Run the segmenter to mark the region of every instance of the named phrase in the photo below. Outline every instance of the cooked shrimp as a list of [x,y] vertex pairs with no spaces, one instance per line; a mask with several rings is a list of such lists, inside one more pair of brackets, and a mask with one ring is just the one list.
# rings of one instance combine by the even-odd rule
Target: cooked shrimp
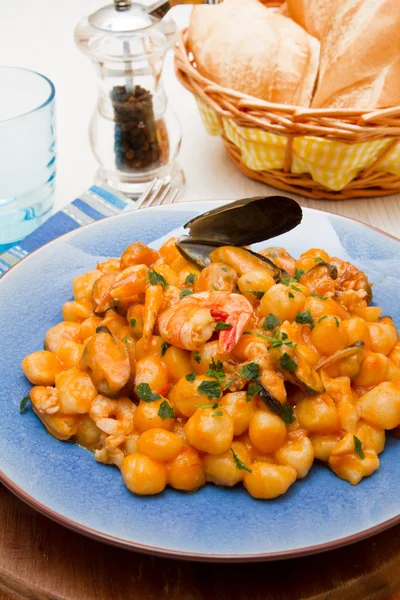
[[156,323],[157,317],[163,303],[164,294],[162,285],[149,285],[146,291],[143,313],[143,333],[142,337],[144,350],[148,350],[154,327]]
[[53,387],[49,386],[36,386],[31,389],[29,393],[30,399],[37,413],[46,414],[50,415],[55,413],[59,411],[59,393],[57,389]]
[[99,394],[93,402],[89,410],[89,415],[96,424],[99,429],[110,435],[127,435],[133,431],[133,419],[136,408],[135,404],[128,398],[121,398],[118,400],[112,400],[100,394]]
[[219,342],[222,352],[230,352],[241,336],[249,319],[253,313],[253,309],[249,301],[239,294],[231,294],[223,292],[202,292],[184,298],[161,314],[158,321],[160,333],[164,340],[177,347],[189,350],[196,350],[211,338],[215,329],[215,321],[222,321],[232,326],[221,331],[219,335]]
[[337,268],[338,275],[336,282],[338,286],[337,290],[339,293],[351,290],[357,293],[360,300],[364,300],[364,305],[369,304],[372,300],[372,290],[366,274],[350,263],[334,257],[330,261],[330,263]]
[[112,435],[104,436],[104,433],[101,442],[100,448],[96,449],[94,453],[95,460],[104,464],[114,464],[119,467],[120,467],[125,456],[124,451],[120,448],[121,444],[125,442],[125,436],[121,435]]

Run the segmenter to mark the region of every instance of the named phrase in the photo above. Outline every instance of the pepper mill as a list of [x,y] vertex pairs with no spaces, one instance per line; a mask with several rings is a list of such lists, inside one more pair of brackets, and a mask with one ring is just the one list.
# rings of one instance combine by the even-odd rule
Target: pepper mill
[[179,149],[181,138],[180,124],[167,99],[162,82],[162,70],[165,56],[176,40],[176,24],[166,16],[160,20],[149,14],[141,4],[132,4],[131,0],[114,0],[114,4],[102,8],[80,21],[75,30],[75,40],[79,48],[92,59],[100,80],[98,102],[90,124],[89,133],[92,149],[100,166],[96,176],[96,185],[106,184],[133,198],[138,197],[148,186],[155,177],[179,187],[183,185],[183,173],[175,161]]

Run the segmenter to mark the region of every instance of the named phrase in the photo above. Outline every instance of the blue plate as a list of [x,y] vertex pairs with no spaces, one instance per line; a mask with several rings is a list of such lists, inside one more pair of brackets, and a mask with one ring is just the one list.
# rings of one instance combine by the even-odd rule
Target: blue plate
[[[96,261],[119,255],[128,244],[140,239],[149,244],[195,216],[221,203],[198,202],[154,208],[106,219],[72,232],[48,244],[20,262],[0,280],[1,309],[0,314],[1,347],[0,366],[0,464],[4,483],[22,499],[53,519],[84,534],[121,546],[157,554],[201,560],[262,560],[302,555],[344,545],[375,533],[399,522],[400,474],[400,441],[389,436],[379,470],[355,487],[337,477],[326,468],[316,464],[305,479],[295,483],[287,494],[273,501],[259,501],[251,498],[243,488],[223,489],[208,485],[195,494],[187,494],[168,489],[157,497],[136,497],[127,490],[117,469],[96,463],[90,453],[70,443],[60,442],[50,436],[30,408],[20,416],[19,403],[31,387],[20,371],[20,364],[25,355],[41,348],[46,330],[61,320],[61,306],[71,295],[71,281],[73,277],[95,267]],[[302,224],[293,231],[274,239],[272,244],[285,246],[295,256],[312,246],[324,248],[330,254],[350,261],[366,272],[374,284],[374,301],[400,325],[400,245],[398,241],[360,223],[306,208]]]

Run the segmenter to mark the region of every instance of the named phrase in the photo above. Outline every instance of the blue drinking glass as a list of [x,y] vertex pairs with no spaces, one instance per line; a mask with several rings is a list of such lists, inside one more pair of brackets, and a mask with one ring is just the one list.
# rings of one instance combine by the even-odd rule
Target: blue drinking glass
[[43,222],[51,213],[54,197],[56,165],[55,102],[55,89],[53,83],[43,75],[23,68],[0,66],[0,246],[0,252],[25,237]]

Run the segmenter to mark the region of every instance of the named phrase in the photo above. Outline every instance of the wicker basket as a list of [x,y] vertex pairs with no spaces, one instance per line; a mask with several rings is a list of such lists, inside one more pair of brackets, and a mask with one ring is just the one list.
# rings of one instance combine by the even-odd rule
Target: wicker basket
[[370,112],[348,109],[307,109],[302,107],[270,103],[221,86],[201,75],[196,69],[187,45],[187,30],[182,30],[175,51],[175,68],[179,80],[196,98],[207,131],[213,135],[221,135],[229,155],[242,172],[249,177],[281,189],[312,198],[343,199],[389,195],[400,191],[400,106]]

